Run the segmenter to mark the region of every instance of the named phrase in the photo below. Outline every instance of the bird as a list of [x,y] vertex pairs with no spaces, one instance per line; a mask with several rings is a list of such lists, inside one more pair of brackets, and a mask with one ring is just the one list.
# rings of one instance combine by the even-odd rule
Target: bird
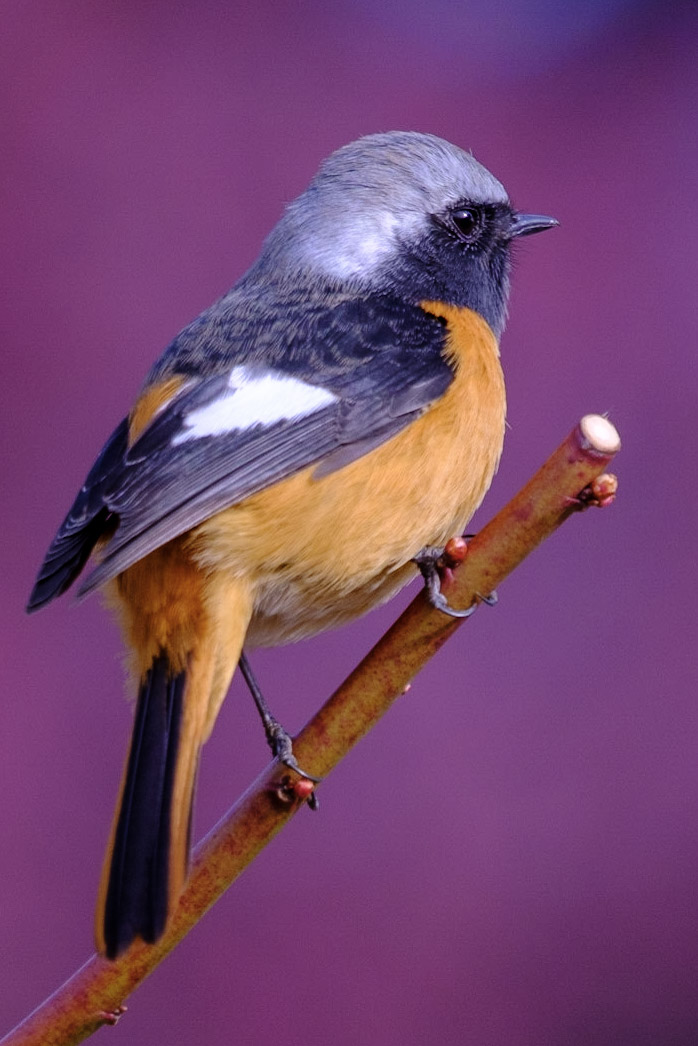
[[[95,933],[98,952],[113,960],[138,938],[149,944],[161,938],[187,878],[195,780],[201,747],[209,736],[237,665],[249,669],[248,649],[288,643],[343,624],[390,598],[425,566],[453,535],[461,534],[493,480],[503,446],[506,400],[499,345],[507,314],[512,247],[519,238],[556,226],[555,218],[516,211],[503,186],[471,153],[434,135],[413,131],[371,133],[331,153],[303,193],[288,205],[264,242],[258,258],[228,292],[179,333],[152,367],[132,408],[109,437],[46,554],[27,606],[33,612],[64,592],[93,559],[78,595],[102,588],[121,625],[137,695],[133,729],[98,892]],[[287,734],[273,750],[295,767]]]

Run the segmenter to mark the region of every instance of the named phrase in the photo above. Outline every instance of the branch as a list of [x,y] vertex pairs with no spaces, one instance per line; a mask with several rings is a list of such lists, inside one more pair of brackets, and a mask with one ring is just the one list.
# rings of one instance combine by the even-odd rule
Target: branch
[[[95,955],[32,1014],[1,1041],[6,1046],[64,1046],[80,1042],[106,1023],[115,1023],[124,1010],[123,1001],[188,932],[251,861],[298,810],[307,794],[302,782],[273,761],[196,849],[186,888],[164,936],[153,947],[137,941],[113,963]],[[613,425],[598,415],[587,415],[516,497],[468,544],[464,569],[447,570],[442,587],[453,607],[467,607],[494,590],[514,568],[571,514],[590,505],[609,505],[615,493],[615,477],[602,475],[621,444]],[[294,751],[301,765],[317,776],[325,777],[405,690],[414,676],[463,622],[432,608],[421,593],[294,740]]]

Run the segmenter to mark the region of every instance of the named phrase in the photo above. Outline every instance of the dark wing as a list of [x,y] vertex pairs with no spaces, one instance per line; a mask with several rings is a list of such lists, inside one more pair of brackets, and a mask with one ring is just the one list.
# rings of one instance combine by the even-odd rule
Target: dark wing
[[126,420],[119,426],[103,450],[48,551],[27,608],[35,610],[63,592],[83,568],[98,538],[109,535],[101,561],[79,590],[81,595],[109,580],[162,544],[195,526],[212,515],[312,464],[319,464],[318,475],[340,468],[396,434],[446,391],[453,375],[443,356],[444,325],[421,310],[401,307],[399,324],[395,320],[386,328],[383,309],[380,329],[372,311],[362,324],[341,322],[341,367],[326,368],[321,357],[328,338],[340,339],[339,328],[327,331],[327,317],[305,336],[322,337],[323,345],[314,357],[312,349],[271,366],[253,358],[199,381],[191,375],[179,393],[159,412],[136,441],[128,447]]
[[110,513],[104,495],[105,487],[109,485],[111,479],[121,468],[127,448],[128,428],[127,419],[124,419],[109,439],[88,475],[67,516],[55,537],[46,555],[39,572],[27,606],[29,612],[39,608],[65,592],[82,570],[90,555],[95,544],[108,528]]

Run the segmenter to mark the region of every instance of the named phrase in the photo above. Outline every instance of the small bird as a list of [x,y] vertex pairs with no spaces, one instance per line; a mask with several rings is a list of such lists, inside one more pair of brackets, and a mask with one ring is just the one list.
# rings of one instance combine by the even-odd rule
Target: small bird
[[[28,604],[32,612],[65,591],[95,554],[80,595],[104,585],[121,624],[138,693],[133,733],[102,874],[96,917],[98,951],[114,959],[137,937],[152,943],[161,936],[186,880],[194,784],[201,745],[208,738],[238,662],[250,674],[243,648],[286,643],[343,624],[389,598],[425,566],[424,548],[437,549],[463,530],[490,485],[503,448],[505,391],[498,349],[507,309],[511,247],[517,238],[558,224],[552,217],[516,212],[503,187],[470,153],[427,133],[394,132],[369,135],[341,148],[326,159],[307,190],[289,205],[263,245],[259,258],[229,291],[178,335],[151,369],[132,409],[108,439],[49,548]],[[272,730],[274,751],[295,767],[288,736]]]

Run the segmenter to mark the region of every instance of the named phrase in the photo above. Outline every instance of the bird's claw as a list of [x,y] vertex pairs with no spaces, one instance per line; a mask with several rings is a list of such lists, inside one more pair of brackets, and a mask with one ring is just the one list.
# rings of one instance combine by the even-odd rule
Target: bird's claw
[[266,725],[267,735],[267,740],[274,756],[282,763],[300,776],[318,784],[322,779],[305,772],[299,765],[293,752],[292,738],[278,721],[272,718]]
[[[265,724],[267,740],[274,756],[278,761],[298,775],[301,781],[307,781],[317,785],[322,779],[308,773],[301,768],[293,752],[292,738],[279,722],[271,716]],[[302,782],[296,782],[296,787],[288,781],[284,789],[288,794],[305,800],[308,806],[313,812],[319,808],[319,802],[316,793],[313,789],[307,794],[305,788],[301,791],[297,786]]]
[[492,590],[487,596],[480,593],[476,593],[477,601],[491,607],[494,606],[498,603],[498,594],[496,590]]
[[459,619],[466,619],[472,615],[476,609],[477,603],[472,604],[469,608],[459,609],[452,607],[441,591],[440,586],[440,578],[436,572],[434,578],[425,579],[425,587],[428,601],[432,607],[439,610],[448,616]]
[[453,567],[464,560],[467,548],[463,539],[452,539],[445,547],[425,546],[413,559],[424,579],[426,597],[431,606],[452,617],[459,619],[466,619],[472,615],[480,602],[493,607],[498,601],[497,592],[493,591],[486,596],[475,592],[476,602],[464,609],[457,609],[451,606],[441,589],[442,573],[450,572]]

